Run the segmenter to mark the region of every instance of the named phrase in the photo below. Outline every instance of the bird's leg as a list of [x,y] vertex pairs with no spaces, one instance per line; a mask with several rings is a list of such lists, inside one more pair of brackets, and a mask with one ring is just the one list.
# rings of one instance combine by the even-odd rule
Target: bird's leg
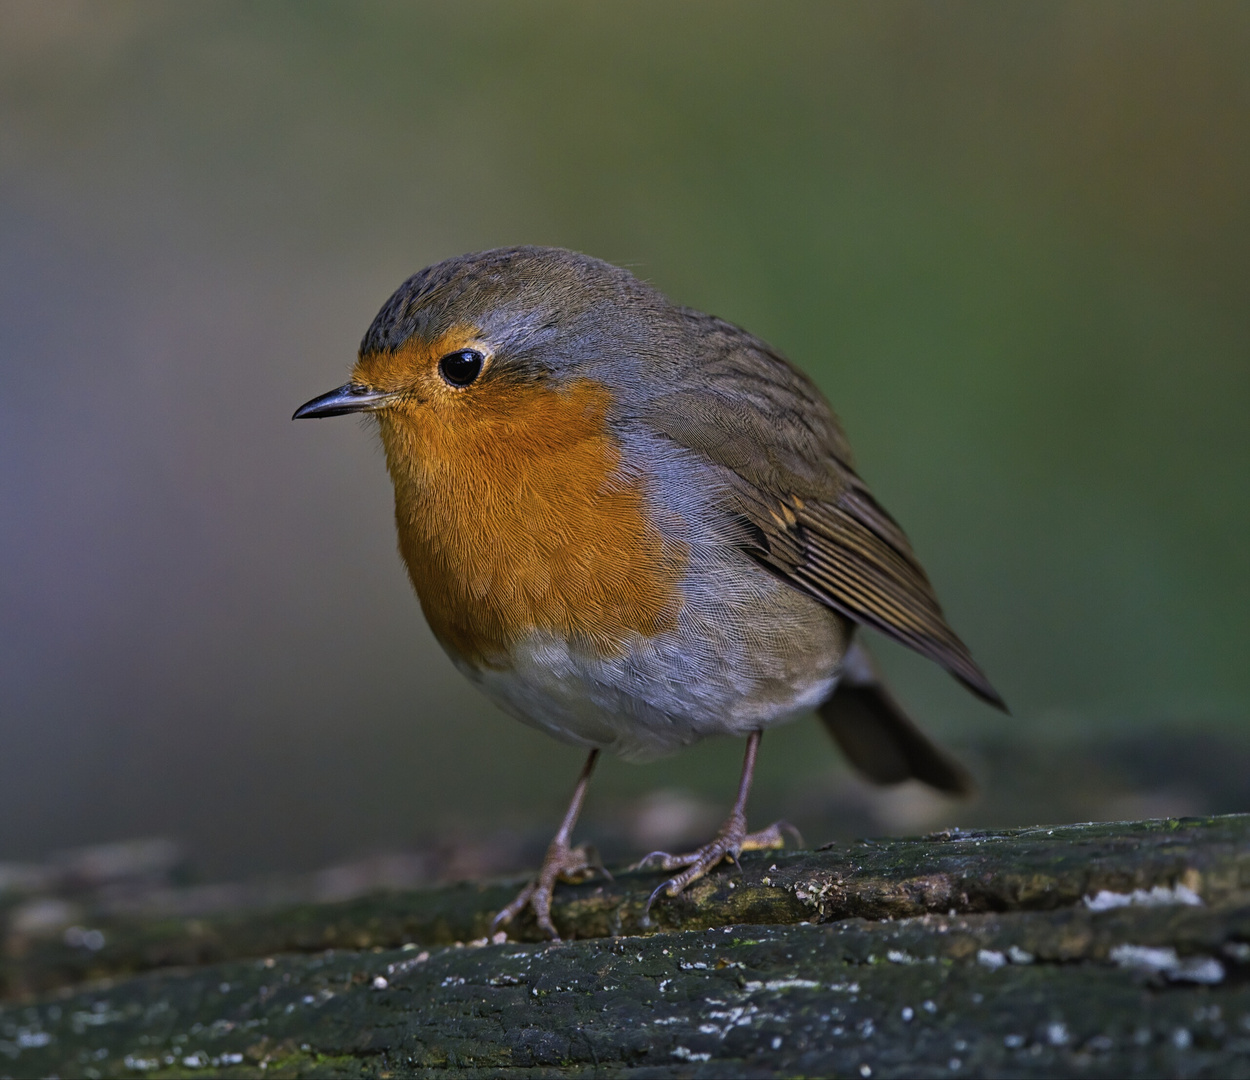
[[736,800],[729,816],[711,842],[690,853],[675,855],[660,851],[648,854],[636,868],[656,868],[666,871],[682,869],[681,873],[664,882],[654,890],[647,902],[646,914],[660,895],[676,896],[693,882],[704,876],[725,858],[737,863],[742,851],[784,848],[783,831],[799,837],[796,829],[784,821],[775,822],[766,829],[753,833],[747,833],[745,807],[752,782],[757,752],[763,733],[757,729],[748,738],[741,779]]
[[610,877],[593,848],[588,845],[570,848],[571,834],[578,817],[599,752],[598,748],[591,750],[582,769],[566,814],[548,849],[538,876],[525,887],[514,900],[497,914],[492,922],[492,931],[504,926],[528,906],[533,910],[539,927],[553,940],[560,940],[551,918],[550,912],[553,889],[558,879],[576,883],[582,881],[596,871]]

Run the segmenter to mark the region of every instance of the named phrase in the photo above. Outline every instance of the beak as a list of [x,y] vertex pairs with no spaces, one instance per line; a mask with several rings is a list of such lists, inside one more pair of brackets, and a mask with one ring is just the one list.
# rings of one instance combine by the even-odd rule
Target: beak
[[293,415],[293,419],[329,417],[351,413],[375,411],[386,406],[395,395],[355,383],[348,383],[311,400],[300,406]]

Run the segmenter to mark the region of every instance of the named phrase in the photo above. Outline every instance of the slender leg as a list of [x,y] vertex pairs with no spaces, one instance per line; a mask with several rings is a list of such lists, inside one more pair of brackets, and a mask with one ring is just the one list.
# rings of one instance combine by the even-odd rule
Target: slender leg
[[737,797],[729,816],[711,842],[693,852],[677,855],[654,851],[638,864],[639,868],[653,866],[666,871],[684,868],[681,873],[664,882],[652,892],[647,904],[647,913],[661,893],[670,897],[677,895],[693,882],[704,876],[724,859],[737,862],[742,851],[784,848],[783,832],[789,832],[797,837],[797,830],[786,822],[776,822],[757,833],[747,833],[745,809],[751,786],[757,753],[763,732],[757,730],[749,735]]
[[492,923],[492,930],[507,925],[528,906],[532,908],[540,928],[553,940],[560,940],[550,916],[552,895],[556,881],[561,878],[574,882],[583,880],[596,870],[606,875],[606,871],[588,846],[570,847],[572,831],[578,818],[599,753],[598,748],[591,750],[582,769],[566,814],[548,849],[538,876],[525,887],[514,900],[497,914]]

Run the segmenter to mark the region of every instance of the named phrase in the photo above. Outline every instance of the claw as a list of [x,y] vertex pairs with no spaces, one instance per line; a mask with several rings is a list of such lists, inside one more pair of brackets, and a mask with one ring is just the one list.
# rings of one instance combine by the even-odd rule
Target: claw
[[553,941],[560,941],[550,913],[553,892],[557,880],[579,883],[597,872],[610,877],[596,849],[589,845],[571,848],[569,842],[599,751],[595,749],[590,751],[580,775],[563,822],[548,849],[538,876],[525,886],[513,901],[496,914],[491,924],[492,932],[508,924],[528,906],[533,910],[539,928]]
[[638,861],[629,868],[632,871],[637,871],[649,869],[648,864],[654,859],[658,859],[662,862],[673,857],[670,854],[661,850],[651,852]]
[[581,852],[585,865],[585,872],[577,879],[581,881],[595,875],[599,875],[608,881],[614,881],[613,875],[606,867],[598,850],[593,844],[585,844],[574,850]]
[[656,887],[650,895],[647,901],[639,921],[642,926],[647,927],[651,925],[650,912],[653,905],[663,891],[673,884],[675,879],[669,879]]
[[650,925],[650,910],[661,894],[671,897],[679,894],[695,881],[705,876],[722,861],[727,860],[734,864],[741,875],[740,853],[745,850],[774,849],[784,847],[783,830],[799,836],[793,826],[785,822],[777,822],[762,831],[747,834],[745,808],[753,774],[756,755],[762,732],[754,731],[748,738],[738,795],[730,814],[711,842],[690,853],[678,855],[654,851],[637,864],[639,869],[658,857],[660,868],[667,871],[681,868],[681,872],[661,884],[650,894],[640,921],[645,926]]
[[537,878],[526,885],[514,900],[498,912],[492,920],[491,925],[492,934],[503,926],[510,924],[513,919],[525,907],[536,888],[538,882]]
[[610,878],[596,850],[588,845],[571,848],[555,840],[550,846],[538,876],[524,887],[514,900],[500,911],[493,919],[491,925],[492,932],[508,924],[528,906],[533,910],[539,928],[553,941],[561,940],[551,918],[551,905],[555,886],[558,880],[574,884],[583,882],[598,872]]
[[733,863],[740,876],[742,872],[740,856],[743,851],[776,849],[786,846],[782,832],[797,834],[796,830],[786,822],[777,822],[765,829],[754,833],[746,834],[744,821],[739,814],[731,814],[714,839],[706,845],[690,853],[675,855],[662,852],[653,853],[641,862],[646,863],[657,855],[661,857],[659,868],[667,871],[681,868],[682,872],[662,883],[649,895],[641,920],[643,926],[650,925],[650,910],[661,895],[676,896],[683,892],[689,885],[705,876],[724,860]]

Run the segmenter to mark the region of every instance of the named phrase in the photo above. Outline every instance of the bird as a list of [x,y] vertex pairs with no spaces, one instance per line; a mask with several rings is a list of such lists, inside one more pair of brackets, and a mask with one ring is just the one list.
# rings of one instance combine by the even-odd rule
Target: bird
[[559,939],[550,909],[557,881],[579,881],[602,868],[590,847],[572,845],[573,831],[601,751],[639,762],[659,758],[717,734],[747,739],[738,793],[726,821],[707,844],[686,853],[654,852],[639,865],[673,874],[651,893],[646,912],[744,851],[784,847],[786,822],[749,832],[745,810],[763,731],[815,711],[854,768],[879,784],[915,778],[945,793],[964,794],[974,787],[968,771],[921,732],[888,689],[857,631],[868,627],[936,662],[985,702],[1006,712],[1006,705],[950,626],[905,533],[862,482],[840,423],[814,382],[767,342],[726,320],[676,304],[625,268],[562,248],[518,245],[447,258],[411,276],[387,300],[364,335],[348,382],[301,405],[293,419],[362,414],[375,418],[393,488],[398,547],[429,627],[456,667],[507,714],[588,752],[570,803],[536,877],[494,918],[496,931],[529,909],[546,937]]

